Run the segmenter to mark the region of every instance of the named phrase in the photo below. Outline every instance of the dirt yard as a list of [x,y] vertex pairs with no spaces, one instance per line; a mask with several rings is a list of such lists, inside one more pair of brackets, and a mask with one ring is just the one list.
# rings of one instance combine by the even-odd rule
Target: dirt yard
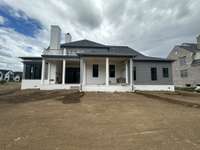
[[[74,91],[40,91],[34,90],[20,91],[17,85],[10,85],[6,86],[0,86],[0,150],[134,150],[196,150],[200,149],[200,108],[195,108],[163,101],[158,99],[150,98],[141,94],[123,93],[85,93],[85,94]],[[185,96],[184,99],[190,99],[190,96]],[[170,96],[173,98],[173,94]]]

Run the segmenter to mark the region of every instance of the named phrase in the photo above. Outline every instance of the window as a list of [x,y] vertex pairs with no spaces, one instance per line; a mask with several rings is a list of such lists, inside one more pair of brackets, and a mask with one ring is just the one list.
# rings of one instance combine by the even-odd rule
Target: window
[[188,77],[188,73],[187,70],[181,70],[180,73],[181,78],[185,78]]
[[41,66],[43,65],[39,64],[25,64],[25,79],[41,79]]
[[134,82],[136,79],[136,67],[134,67],[133,69],[134,73],[133,71],[134,77]]
[[163,68],[162,73],[163,71],[163,76],[164,78],[168,78],[169,76],[168,68]]
[[151,67],[151,80],[153,81],[157,80],[157,68],[153,67],[152,69]]
[[114,78],[115,76],[115,65],[109,65],[109,77]]
[[179,60],[180,66],[182,66],[186,65],[186,56],[182,57],[180,57]]
[[99,68],[98,64],[93,64],[93,77],[98,77],[99,75]]

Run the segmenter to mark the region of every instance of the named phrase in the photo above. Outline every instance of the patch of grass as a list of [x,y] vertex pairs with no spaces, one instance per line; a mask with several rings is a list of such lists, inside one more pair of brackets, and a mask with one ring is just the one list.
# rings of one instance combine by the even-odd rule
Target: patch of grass
[[181,90],[179,91],[183,90],[182,91],[195,92],[195,90],[196,92],[195,87],[175,87],[175,90]]
[[2,80],[1,79],[0,84],[2,84],[2,85],[6,83],[6,81],[4,80]]

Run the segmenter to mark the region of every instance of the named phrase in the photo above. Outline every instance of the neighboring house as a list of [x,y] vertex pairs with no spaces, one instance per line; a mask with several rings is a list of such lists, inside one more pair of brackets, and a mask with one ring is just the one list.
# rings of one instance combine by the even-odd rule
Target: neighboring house
[[58,26],[51,26],[50,47],[44,50],[41,57],[21,57],[24,67],[24,72],[22,82],[22,89],[29,89],[38,88],[42,90],[65,89],[79,89],[82,91],[111,91],[130,92],[136,90],[146,90],[157,91],[161,90],[166,91],[174,91],[174,87],[172,77],[172,61],[168,59],[149,57],[142,54],[126,46],[119,46],[105,45],[87,40],[71,41],[71,36],[69,33],[65,35],[65,43],[60,45],[61,31]]
[[4,78],[5,81],[9,81],[13,80],[14,72],[10,70],[9,70],[5,73]]
[[21,81],[22,77],[22,72],[15,72],[11,70],[8,70],[0,69],[0,81],[4,80],[7,81],[14,81],[18,82]]
[[198,36],[197,39],[197,43],[184,43],[180,45],[174,47],[173,49],[170,53],[168,57],[170,59],[177,60],[173,62],[173,76],[174,84],[179,87],[190,86],[194,87],[200,85],[200,36]]
[[22,78],[23,73],[21,72],[14,72],[14,76],[13,79],[15,82],[19,82],[23,79]]
[[4,71],[2,70],[0,70],[0,80],[1,82],[4,78]]

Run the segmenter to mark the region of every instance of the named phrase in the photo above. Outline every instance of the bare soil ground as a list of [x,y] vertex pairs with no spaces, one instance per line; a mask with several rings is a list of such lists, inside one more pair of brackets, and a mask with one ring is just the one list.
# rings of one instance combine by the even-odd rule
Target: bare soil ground
[[171,103],[176,104],[185,105],[183,106],[191,107],[200,108],[200,93],[189,92],[185,91],[177,91],[175,92],[136,92],[139,94],[144,96],[148,98],[151,98],[155,99],[160,100]]
[[[0,150],[61,150],[65,149],[74,150],[130,150],[134,149],[139,150],[196,150],[200,149],[200,109],[171,103],[152,98],[142,95],[134,93],[80,93],[76,91],[44,91],[30,90],[20,91],[17,84],[15,88],[11,85],[7,86],[0,86]],[[195,98],[191,96],[187,96],[188,99]],[[168,94],[171,99],[174,95]]]

